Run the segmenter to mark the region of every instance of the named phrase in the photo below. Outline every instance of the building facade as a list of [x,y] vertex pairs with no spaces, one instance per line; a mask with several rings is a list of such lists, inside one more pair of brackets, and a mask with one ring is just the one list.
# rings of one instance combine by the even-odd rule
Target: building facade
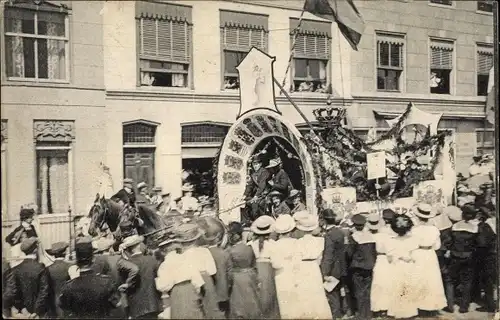
[[37,203],[40,214],[67,213],[71,207],[73,214],[87,213],[98,189],[96,181],[100,170],[100,162],[105,160],[105,93],[104,89],[102,19],[99,13],[103,5],[97,2],[37,1],[2,1],[1,37],[1,81],[2,155],[1,162],[2,184],[2,220],[18,219],[19,208],[28,203]]
[[[97,188],[101,162],[108,166],[117,191],[124,176],[160,187],[176,196],[181,194],[182,169],[201,175],[209,175],[214,157],[229,127],[234,122],[240,106],[236,65],[253,45],[275,58],[274,75],[300,107],[309,120],[314,121],[312,110],[324,106],[329,96],[332,106],[346,106],[350,126],[362,136],[373,126],[381,132],[387,129],[386,120],[401,114],[410,101],[423,110],[444,114],[439,127],[454,130],[457,170],[466,173],[471,158],[475,153],[492,152],[494,138],[490,124],[485,135],[484,107],[488,73],[492,64],[493,20],[489,4],[483,1],[428,0],[355,1],[367,24],[358,51],[353,51],[335,24],[302,11],[302,1],[236,1],[137,1],[71,2],[66,21],[66,82],[39,80],[40,67],[35,71],[35,77],[18,77],[18,68],[11,61],[15,60],[16,29],[2,30],[2,59],[2,89],[2,128],[9,129],[5,144],[7,173],[5,177],[8,208],[15,211],[27,199],[37,199],[43,206],[47,187],[43,173],[47,170],[42,150],[55,145],[69,155],[68,166],[70,205],[78,211],[87,211]],[[298,129],[307,130],[305,122],[275,85],[277,107]],[[46,127],[67,128],[61,139],[37,129]],[[6,4],[3,27],[8,25]],[[42,121],[59,121],[54,124],[38,124]],[[292,47],[295,53],[289,66]]]

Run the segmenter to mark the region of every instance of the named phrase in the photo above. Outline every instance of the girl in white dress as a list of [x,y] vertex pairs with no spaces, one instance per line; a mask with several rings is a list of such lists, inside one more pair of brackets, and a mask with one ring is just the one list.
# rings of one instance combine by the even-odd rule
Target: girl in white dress
[[271,261],[272,265],[275,270],[275,280],[277,293],[277,297],[281,316],[282,319],[299,319],[301,312],[300,308],[302,301],[295,285],[296,281],[296,272],[298,269],[298,264],[296,250],[296,239],[292,237],[292,233],[295,228],[295,220],[289,215],[280,215],[277,219],[275,225],[275,232],[279,235],[279,239],[275,243],[271,256]]
[[296,228],[304,232],[304,236],[297,240],[296,244],[298,269],[295,273],[296,283],[296,290],[300,297],[300,305],[301,313],[297,315],[296,319],[332,319],[332,313],[327,299],[320,268],[320,264],[324,248],[324,238],[311,235],[319,226],[318,216],[310,215],[301,219],[296,222]]
[[418,303],[422,293],[418,291],[418,282],[420,279],[416,274],[413,256],[413,252],[418,249],[418,243],[409,233],[413,225],[413,223],[409,217],[405,215],[396,215],[391,223],[391,228],[398,235],[387,241],[387,256],[392,272],[391,277],[386,279],[392,283],[386,284],[390,287],[389,302],[387,315],[399,319],[410,318],[418,315]]
[[419,218],[419,224],[412,229],[412,235],[418,241],[419,249],[414,252],[413,256],[415,260],[415,273],[421,278],[419,282],[420,287],[419,291],[423,293],[418,302],[418,308],[425,312],[430,312],[429,316],[434,315],[440,310],[448,305],[446,299],[443,285],[442,278],[436,251],[440,249],[441,245],[440,234],[439,229],[429,220],[435,216],[434,211],[430,205],[424,204],[420,204],[414,214]]
[[392,270],[387,258],[387,243],[392,238],[388,232],[381,232],[381,230],[384,226],[384,222],[380,218],[380,216],[377,212],[368,216],[367,221],[368,230],[372,233],[376,244],[377,257],[373,272],[373,277],[370,295],[371,310],[375,313],[379,313],[382,317],[387,312],[390,300],[390,282],[388,281],[392,276]]

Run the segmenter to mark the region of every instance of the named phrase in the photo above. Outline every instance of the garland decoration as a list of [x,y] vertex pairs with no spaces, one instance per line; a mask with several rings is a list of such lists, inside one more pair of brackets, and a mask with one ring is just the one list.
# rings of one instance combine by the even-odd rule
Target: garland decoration
[[[222,146],[224,144],[221,144],[221,146],[218,148],[216,153],[212,162],[213,173],[212,177],[214,186],[218,186],[217,185],[218,177],[218,168],[219,158],[222,150]],[[219,205],[218,188],[216,187],[214,189],[214,196],[213,194],[214,200],[214,208],[217,212],[219,209]]]

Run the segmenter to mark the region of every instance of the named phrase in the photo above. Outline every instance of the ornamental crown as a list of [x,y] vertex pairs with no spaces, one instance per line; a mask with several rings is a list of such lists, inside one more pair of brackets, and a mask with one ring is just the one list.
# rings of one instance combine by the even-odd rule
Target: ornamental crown
[[346,110],[345,108],[326,107],[328,108],[318,108],[313,110],[313,114],[316,118],[319,124],[324,127],[341,126],[345,124]]

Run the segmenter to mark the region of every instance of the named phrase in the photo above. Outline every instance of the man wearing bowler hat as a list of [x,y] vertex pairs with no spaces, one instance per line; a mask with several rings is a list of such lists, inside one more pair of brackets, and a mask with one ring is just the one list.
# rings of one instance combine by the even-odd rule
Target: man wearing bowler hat
[[75,244],[76,258],[76,263],[79,269],[79,276],[65,283],[61,289],[61,294],[59,298],[60,306],[66,313],[66,317],[73,318],[89,318],[98,319],[107,318],[112,310],[118,305],[119,296],[111,277],[103,274],[97,274],[92,270],[93,250],[92,243],[87,241],[80,241]]
[[271,179],[267,182],[271,186],[271,190],[275,191],[279,191],[281,193],[286,197],[288,197],[289,193],[293,188],[291,181],[288,175],[282,168],[282,164],[280,159],[275,159],[271,160],[266,168],[271,176]]
[[56,317],[63,317],[64,315],[62,309],[59,308],[59,302],[58,300],[60,293],[62,287],[66,281],[70,280],[69,271],[71,264],[65,261],[66,254],[69,244],[65,242],[59,242],[52,244],[51,248],[46,250],[47,254],[55,258],[54,263],[47,267],[49,275],[50,297],[51,316]]
[[25,315],[45,317],[49,310],[49,277],[48,272],[44,265],[38,261],[38,238],[31,237],[24,240],[21,244],[21,249],[25,255],[24,260],[18,265],[11,270],[14,281],[11,283],[7,283],[7,287],[4,293],[4,298],[7,304],[6,307],[9,309],[15,307]]
[[[346,255],[344,239],[344,233],[340,230],[339,225],[340,220],[332,209],[324,209],[322,216],[325,222],[325,232],[324,237],[325,241],[323,255],[320,266],[324,280],[329,281],[333,280],[332,277],[339,281],[336,287],[331,291],[326,293],[326,294],[334,320],[343,316],[342,312],[341,289],[345,283],[345,278],[347,275]],[[345,302],[343,306],[348,307]]]
[[354,226],[355,230],[351,235],[347,251],[347,255],[349,263],[349,271],[352,275],[353,289],[356,300],[357,311],[360,319],[371,319],[371,313],[370,293],[372,280],[372,274],[376,259],[376,248],[375,239],[372,234],[365,227],[367,213],[361,213],[353,216],[351,220]]

